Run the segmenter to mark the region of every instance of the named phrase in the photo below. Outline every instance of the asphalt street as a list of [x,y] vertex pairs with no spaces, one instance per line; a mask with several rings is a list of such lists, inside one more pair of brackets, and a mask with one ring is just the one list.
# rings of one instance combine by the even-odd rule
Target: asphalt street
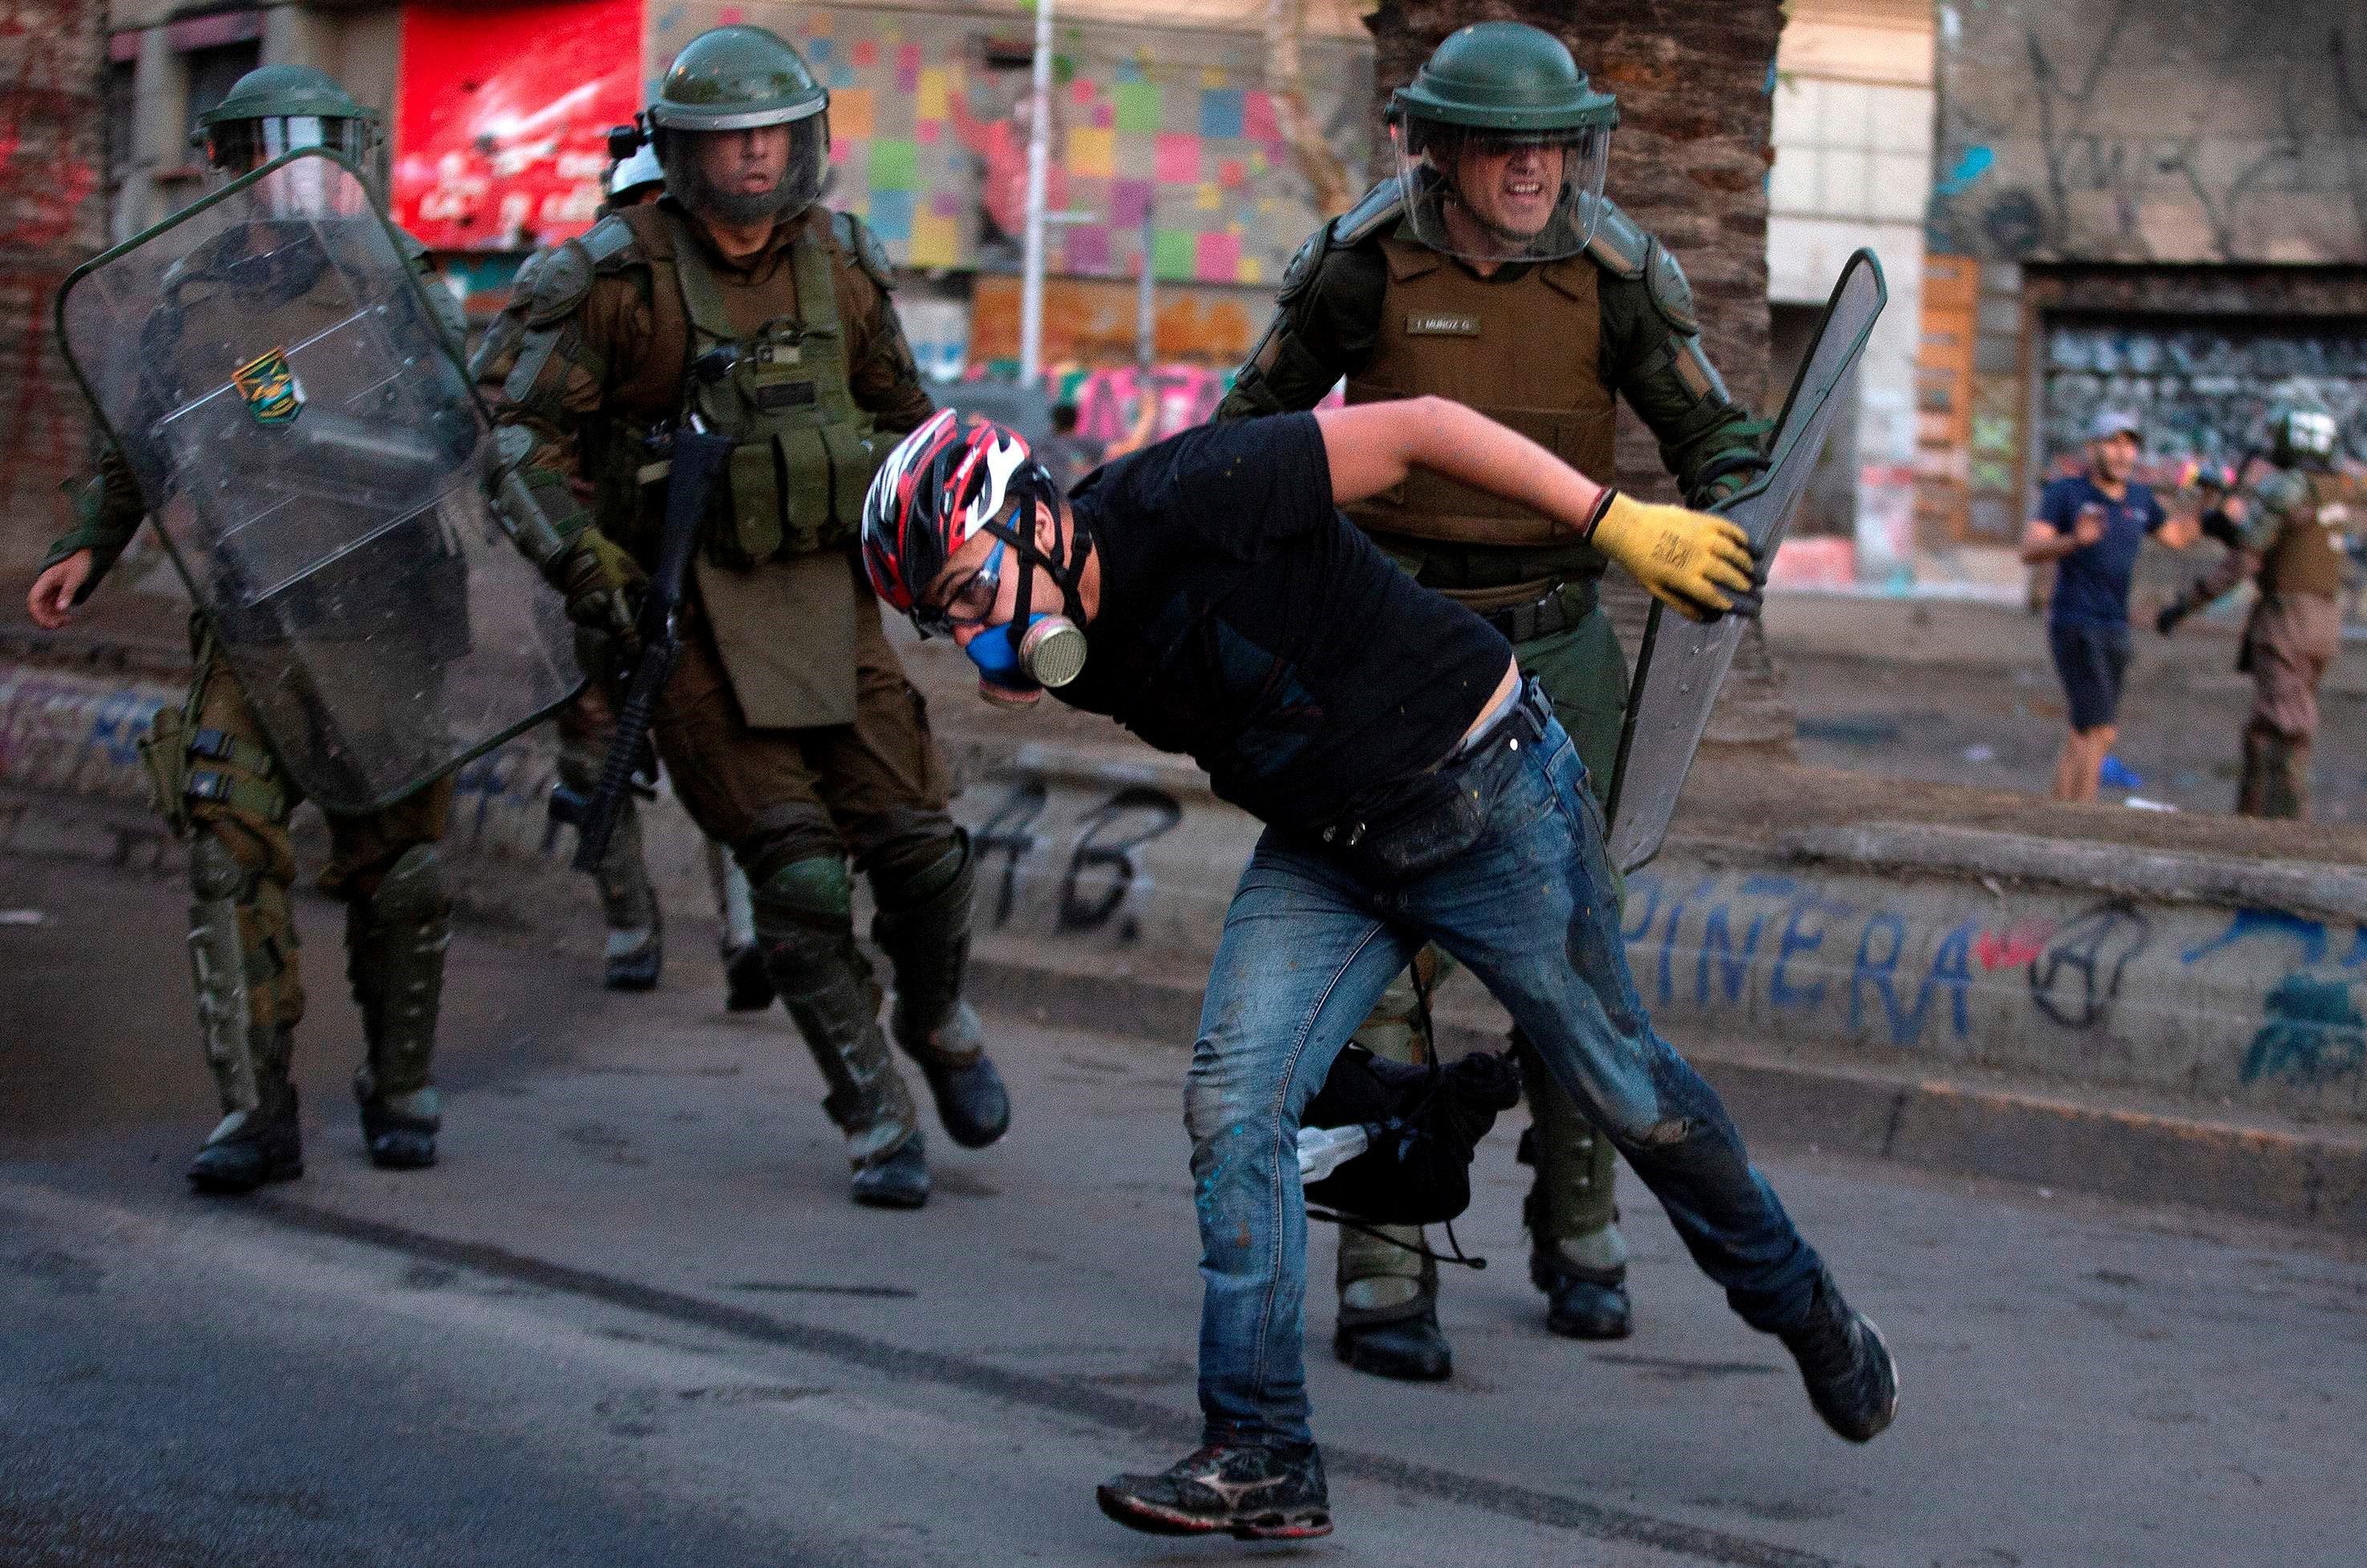
[[464,930],[447,993],[445,1163],[402,1176],[367,1167],[344,1083],[359,1051],[331,907],[302,907],[313,1014],[301,1037],[309,1174],[257,1201],[187,1195],[178,1169],[214,1118],[187,1010],[180,887],[69,862],[0,862],[0,1562],[33,1564],[1202,1563],[1242,1558],[1383,1564],[2355,1564],[2367,1523],[2367,1253],[2237,1224],[1842,1163],[1750,1126],[1779,1191],[1900,1354],[1905,1389],[1898,1425],[1865,1450],[1832,1438],[1811,1416],[1781,1348],[1735,1322],[1631,1178],[1625,1184],[1638,1332],[1613,1347],[1550,1339],[1524,1275],[1512,1118],[1482,1149],[1477,1202],[1457,1235],[1492,1267],[1445,1281],[1456,1378],[1420,1389],[1355,1376],[1329,1355],[1331,1236],[1314,1239],[1309,1370],[1339,1529],[1292,1550],[1134,1537],[1098,1517],[1090,1487],[1113,1470],[1161,1466],[1191,1446],[1197,1284],[1179,1089],[1186,1046],[990,1020],[1019,1111],[997,1149],[936,1152],[937,1197],[911,1215],[855,1210],[816,1075],[779,1015],[729,1018],[704,932],[677,933],[664,989],[635,998],[595,988],[596,931],[563,942]]

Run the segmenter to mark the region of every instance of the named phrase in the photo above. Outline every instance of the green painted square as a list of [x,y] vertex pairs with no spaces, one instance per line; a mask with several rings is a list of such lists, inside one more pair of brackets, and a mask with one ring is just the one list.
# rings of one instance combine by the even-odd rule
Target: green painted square
[[920,186],[917,164],[917,143],[912,139],[877,138],[869,142],[868,186],[873,190],[919,191]]
[[1158,278],[1169,280],[1191,280],[1196,276],[1196,234],[1191,231],[1155,229],[1153,235],[1153,271]]
[[1161,130],[1161,91],[1156,82],[1118,83],[1114,88],[1116,129],[1121,132],[1154,133]]

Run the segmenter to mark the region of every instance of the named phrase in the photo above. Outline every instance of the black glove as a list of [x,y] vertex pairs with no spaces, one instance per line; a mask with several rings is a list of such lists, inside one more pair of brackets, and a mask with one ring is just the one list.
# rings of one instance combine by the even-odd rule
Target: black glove
[[2191,613],[2194,606],[2181,596],[2165,604],[2156,615],[2155,626],[2158,634],[2166,637],[2172,634],[2180,622]]
[[2201,531],[2204,536],[2229,548],[2241,547],[2242,536],[2236,523],[2218,506],[2203,512],[2199,519]]

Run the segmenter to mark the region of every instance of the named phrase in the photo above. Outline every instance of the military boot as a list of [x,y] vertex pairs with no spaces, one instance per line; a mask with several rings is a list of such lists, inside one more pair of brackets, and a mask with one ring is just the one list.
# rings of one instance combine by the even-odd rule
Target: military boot
[[648,991],[658,986],[663,964],[663,920],[659,903],[645,865],[639,814],[629,797],[619,816],[606,851],[595,871],[607,931],[605,954],[604,987],[612,990]]
[[2237,809],[2239,814],[2257,818],[2297,819],[2305,816],[2309,790],[2310,742],[2292,738],[2258,722],[2245,730],[2243,762]]
[[361,1015],[368,1055],[353,1083],[371,1164],[389,1169],[422,1168],[436,1164],[441,1105],[430,1075],[449,924],[450,902],[437,855],[432,845],[414,845],[398,859],[371,895],[349,902],[346,936],[349,982]]
[[1545,1068],[1525,1038],[1515,1032],[1513,1041],[1532,1112],[1532,1124],[1520,1137],[1517,1158],[1536,1171],[1523,1211],[1532,1241],[1530,1273],[1533,1283],[1547,1299],[1546,1326],[1557,1336],[1586,1340],[1620,1339],[1632,1332],[1632,1310],[1625,1286],[1626,1246],[1615,1224],[1615,1151]]
[[[645,865],[642,832],[636,803],[629,791],[620,807],[606,851],[593,873],[606,923],[604,987],[612,990],[646,991],[657,986],[663,961],[661,909]],[[568,716],[562,713],[558,766],[560,783],[577,795],[588,798],[595,789],[606,761],[606,740],[602,733],[572,733]],[[607,669],[614,659],[606,638],[578,635],[578,658],[584,670]]]
[[[881,905],[872,924],[873,938],[892,963],[896,992],[889,1027],[898,1045],[921,1066],[946,1131],[957,1145],[979,1149],[995,1143],[1008,1129],[1011,1112],[1008,1096],[995,1066],[984,1052],[980,1020],[961,996],[969,946],[973,874],[966,836],[946,853],[960,861],[949,880],[924,873],[893,886],[885,872],[873,874]],[[932,880],[938,885],[909,903],[893,897]]]
[[753,941],[745,945],[727,948],[722,954],[727,985],[725,1003],[727,1012],[763,1012],[777,998],[761,948]]
[[251,1029],[248,1051],[253,1066],[251,1103],[231,1106],[184,1173],[196,1190],[211,1194],[244,1194],[268,1182],[291,1180],[303,1175],[298,1093],[287,1072],[291,1050],[290,1031],[285,1026],[263,1025]]
[[[1372,1375],[1409,1382],[1442,1381],[1452,1375],[1453,1354],[1437,1319],[1436,1264],[1379,1238],[1343,1227],[1341,1235],[1339,1305],[1334,1336],[1335,1356],[1349,1368]],[[1390,1236],[1418,1246],[1422,1238],[1420,1227],[1374,1227]],[[1406,1264],[1380,1257],[1382,1251],[1393,1253]]]
[[868,972],[849,934],[832,935],[809,931],[762,938],[768,976],[830,1087],[823,1108],[845,1135],[853,1176],[850,1194],[857,1203],[884,1208],[917,1208],[924,1204],[932,1189],[912,1097],[896,1069],[876,1017],[877,1004]]

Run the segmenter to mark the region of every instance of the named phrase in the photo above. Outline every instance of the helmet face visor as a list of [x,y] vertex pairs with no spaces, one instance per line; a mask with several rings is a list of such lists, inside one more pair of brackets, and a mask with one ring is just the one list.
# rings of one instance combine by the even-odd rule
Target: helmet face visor
[[373,169],[374,129],[367,119],[304,115],[273,116],[221,122],[203,132],[209,188],[217,188],[273,159],[300,148],[321,148],[337,154],[367,176]]
[[1607,164],[1610,129],[1600,125],[1556,130],[1514,132],[1472,129],[1408,114],[1390,127],[1407,215],[1416,239],[1434,250],[1469,261],[1497,263],[1546,261],[1577,254],[1591,240],[1598,220]]
[[692,130],[661,127],[658,150],[667,193],[694,212],[731,223],[751,223],[795,216],[819,197],[826,169],[828,151],[827,117],[817,114],[782,122],[728,130]]

